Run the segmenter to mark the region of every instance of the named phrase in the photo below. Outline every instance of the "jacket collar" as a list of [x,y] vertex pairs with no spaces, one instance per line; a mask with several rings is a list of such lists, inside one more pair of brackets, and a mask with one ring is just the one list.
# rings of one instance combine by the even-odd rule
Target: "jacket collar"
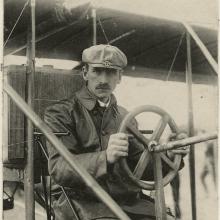
[[[78,99],[83,106],[90,111],[93,110],[97,102],[97,98],[92,94],[91,93],[86,86],[82,86],[84,87],[76,93],[76,95]],[[112,94],[111,93],[110,103],[108,108],[112,106],[116,109],[117,109],[117,102],[115,96]]]

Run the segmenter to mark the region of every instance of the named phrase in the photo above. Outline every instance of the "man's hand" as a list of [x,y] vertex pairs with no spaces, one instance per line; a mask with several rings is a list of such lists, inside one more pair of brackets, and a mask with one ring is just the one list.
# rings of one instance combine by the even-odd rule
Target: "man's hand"
[[[168,157],[172,159],[173,157],[174,159],[175,154],[179,154],[183,156],[184,158],[189,152],[189,146],[185,146],[177,149],[169,150],[167,152]],[[180,140],[188,137],[187,134],[183,133],[181,133],[177,135],[174,133],[172,133],[169,138],[169,141]]]
[[128,155],[128,135],[124,133],[118,133],[110,136],[107,149],[106,152],[107,158],[107,162],[110,164],[112,164],[116,162],[119,158],[123,157],[127,157]]

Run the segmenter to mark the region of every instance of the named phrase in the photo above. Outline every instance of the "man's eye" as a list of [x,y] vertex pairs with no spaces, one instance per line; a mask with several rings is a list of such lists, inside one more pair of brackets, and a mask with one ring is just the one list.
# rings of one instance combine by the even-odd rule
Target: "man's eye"
[[117,71],[113,69],[110,69],[106,72],[111,75],[115,75],[117,72]]
[[94,73],[101,73],[103,71],[99,68],[93,68],[92,71]]
[[98,67],[95,71],[94,69],[94,72],[101,73],[102,71],[102,69],[98,69]]

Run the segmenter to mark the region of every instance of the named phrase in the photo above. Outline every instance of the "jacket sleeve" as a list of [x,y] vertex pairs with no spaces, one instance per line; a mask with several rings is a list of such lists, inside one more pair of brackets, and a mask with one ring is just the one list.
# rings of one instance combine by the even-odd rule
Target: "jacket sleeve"
[[[52,130],[52,132],[67,132],[67,131],[71,134],[67,136],[61,136],[59,138],[69,151],[72,158],[74,160],[96,179],[99,179],[107,174],[107,169],[106,152],[102,151],[89,153],[79,153],[79,142],[77,141],[77,137],[74,131],[74,122],[70,110],[69,106],[66,106],[66,104],[58,104],[51,107],[47,108],[45,112],[44,119],[47,124]],[[47,148],[49,156],[49,160],[48,165],[49,172],[55,182],[60,185],[67,187],[71,187],[84,184],[82,180],[79,176],[69,165],[64,159],[51,144],[47,141]]]

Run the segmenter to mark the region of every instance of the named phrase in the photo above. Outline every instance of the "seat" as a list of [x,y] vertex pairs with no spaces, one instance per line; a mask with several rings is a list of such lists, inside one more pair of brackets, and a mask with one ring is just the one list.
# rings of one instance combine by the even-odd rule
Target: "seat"
[[[47,167],[48,159],[48,154],[46,146],[46,139],[43,134],[43,133],[36,131],[34,133],[34,146],[35,152],[34,171],[35,189],[34,191],[35,195],[35,199],[46,211],[47,216],[47,220],[55,220],[55,216],[54,212],[52,208],[52,200],[53,198],[56,194],[56,192],[52,190],[51,185],[51,178],[48,171],[48,165]],[[77,220],[80,220],[79,215],[78,215],[76,210],[64,187],[60,186],[60,189],[65,196],[65,198],[67,201],[73,213],[73,214]],[[65,136],[70,134],[66,132],[60,132],[58,133],[53,133],[57,136]]]

